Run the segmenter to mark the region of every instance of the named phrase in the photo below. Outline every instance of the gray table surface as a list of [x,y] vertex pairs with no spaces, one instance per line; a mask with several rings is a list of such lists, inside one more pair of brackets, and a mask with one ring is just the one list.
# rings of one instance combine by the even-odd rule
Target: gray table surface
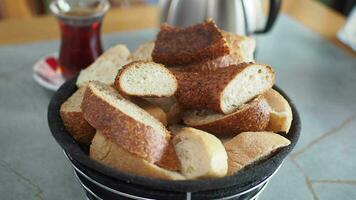
[[[300,112],[302,120],[302,133],[300,141],[295,150],[286,160],[279,172],[272,180],[259,199],[283,199],[296,200],[313,199],[332,200],[336,199],[351,200],[356,199],[356,68],[356,59],[308,30],[304,27],[286,16],[282,16],[271,33],[258,38],[258,51],[257,58],[258,62],[270,64],[275,70],[277,74],[277,84],[287,92],[296,104]],[[46,118],[47,106],[52,93],[36,84],[32,78],[32,65],[41,57],[58,49],[58,41],[34,43],[0,47],[0,199],[49,199],[53,200],[72,199],[85,199],[83,192],[74,176],[73,172],[57,144],[50,134]],[[139,43],[154,38],[154,31],[145,31],[105,35],[103,39],[105,48],[118,43],[126,43],[132,51]]]

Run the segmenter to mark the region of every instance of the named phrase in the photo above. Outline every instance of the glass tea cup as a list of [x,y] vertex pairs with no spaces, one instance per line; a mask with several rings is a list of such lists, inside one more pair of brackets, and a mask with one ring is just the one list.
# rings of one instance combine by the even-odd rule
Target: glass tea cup
[[103,17],[110,7],[108,0],[54,0],[50,5],[50,9],[58,19],[61,33],[61,43],[58,61],[59,69],[63,76],[67,79],[71,78],[80,72],[80,70],[85,68],[91,64],[103,52],[102,47],[100,33],[101,25]]

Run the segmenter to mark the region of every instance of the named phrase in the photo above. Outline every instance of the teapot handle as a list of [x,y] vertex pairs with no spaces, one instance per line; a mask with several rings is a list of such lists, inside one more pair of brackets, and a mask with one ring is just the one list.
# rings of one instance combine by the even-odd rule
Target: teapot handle
[[272,28],[275,21],[279,13],[279,11],[281,6],[282,0],[270,0],[269,8],[269,12],[266,24],[264,28],[265,29],[255,31],[254,33],[257,34],[265,33],[269,31]]

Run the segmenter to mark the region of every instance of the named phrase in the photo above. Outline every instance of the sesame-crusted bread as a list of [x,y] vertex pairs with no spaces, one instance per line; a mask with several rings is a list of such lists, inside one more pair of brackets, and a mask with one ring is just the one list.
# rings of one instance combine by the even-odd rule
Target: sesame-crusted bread
[[99,57],[89,66],[81,71],[78,77],[76,84],[78,87],[82,87],[89,83],[89,81],[96,80],[107,84],[112,85],[119,70],[126,64],[127,64],[130,53],[128,49],[125,45],[120,44],[111,48],[106,51]]
[[224,143],[224,145],[228,155],[228,175],[232,175],[245,167],[265,158],[272,153],[278,149],[282,147],[287,146],[291,143],[289,140],[275,133],[271,132],[243,132],[236,136],[230,140]]
[[[165,126],[167,126],[168,114],[173,115],[169,112],[171,109],[168,110],[167,113],[162,108],[157,105],[154,104],[147,100],[145,99],[164,99],[169,102],[170,97],[156,98],[149,98],[129,97],[130,102],[131,101],[143,109],[151,115],[156,118]],[[157,165],[163,168],[175,171],[179,171],[181,167],[179,161],[175,152],[174,146],[172,144],[172,139],[171,139],[160,160],[156,162]],[[161,101],[152,101],[156,103],[159,102],[163,102]]]
[[173,68],[183,71],[205,71],[214,70],[217,68],[221,68],[229,66],[235,64],[246,62],[254,62],[254,51],[256,47],[256,43],[255,39],[251,37],[238,35],[230,32],[221,31],[226,41],[230,51],[230,53],[214,59],[210,59],[202,61],[201,62],[184,66],[177,66]]
[[239,109],[232,113],[226,115],[209,110],[196,110],[186,111],[183,120],[186,125],[209,132],[218,136],[234,136],[241,132],[248,131],[263,131],[267,126],[269,122],[270,116],[268,103],[264,97],[261,95],[254,99],[250,102],[239,107]]
[[90,147],[90,157],[95,160],[105,165],[115,169],[119,171],[128,173],[136,175],[160,179],[177,180],[184,180],[185,178],[182,174],[172,171],[164,169],[152,163],[129,152],[101,132],[97,132],[94,138]]
[[178,158],[180,160],[182,168],[181,167],[181,172],[187,179],[206,178],[211,178],[222,177],[226,175],[228,167],[227,162],[227,154],[223,145],[219,139],[213,135],[203,131],[196,129],[187,127],[180,129],[178,134],[174,136],[173,141]]
[[190,27],[182,28],[173,27],[166,24],[162,25],[160,31],[157,36],[152,54],[153,61],[155,62],[164,64],[168,66],[185,65],[196,63],[206,60],[217,58],[226,54],[229,54],[229,49],[225,39],[220,31],[212,20],[207,20],[202,23]]
[[243,63],[238,65],[233,65],[223,68],[219,68],[213,71],[201,72],[188,72],[172,71],[175,75],[178,81],[178,90],[176,94],[177,100],[184,109],[208,109],[227,114],[234,112],[239,106],[255,97],[256,96],[265,92],[273,86],[275,81],[275,76],[272,68],[266,65],[250,63]]
[[278,132],[284,132],[288,133],[289,130],[293,119],[292,112],[291,108],[287,100],[279,93],[275,90],[271,89],[267,91],[264,95],[271,109],[270,112],[270,118],[269,123],[266,129],[267,131]]
[[67,131],[72,135],[75,140],[82,144],[90,144],[91,141],[94,136],[95,132],[95,130],[83,117],[82,108],[81,110],[81,105],[86,87],[81,87],[83,88],[80,88],[60,106],[60,115],[63,121],[63,123]]
[[173,96],[177,89],[178,84],[176,79],[174,75],[166,68],[162,65],[157,63],[152,62],[138,61],[134,61],[124,66],[122,70],[118,74],[115,80],[114,86],[118,90],[126,95],[144,97],[166,97]]
[[152,61],[152,56],[151,56],[155,43],[154,41],[148,41],[142,44],[130,55],[129,60],[132,61]]
[[165,151],[162,156],[161,160],[157,161],[155,164],[163,168],[174,171],[181,171],[181,165],[176,153],[174,146],[172,140],[173,142],[174,135],[169,142],[167,147]]
[[[234,64],[238,64],[244,62],[254,62],[254,53],[256,46],[256,42],[254,38],[246,36],[239,35],[229,32],[221,31],[223,36],[226,40],[230,53],[219,57],[214,59],[210,59],[204,60],[198,63],[190,64],[183,66],[177,66],[173,68],[185,71],[200,71],[213,70],[217,68],[227,67]],[[136,61],[140,60],[145,61],[152,61],[152,57],[151,55],[154,48],[155,42],[153,41],[149,41],[142,44],[132,53],[130,57],[130,61]]]
[[111,141],[117,144],[130,153],[154,163],[160,159],[166,148],[170,137],[169,133],[162,123],[138,106],[123,97],[113,88],[97,81],[91,81],[86,89],[81,107],[83,111],[84,118],[97,130],[109,137]]

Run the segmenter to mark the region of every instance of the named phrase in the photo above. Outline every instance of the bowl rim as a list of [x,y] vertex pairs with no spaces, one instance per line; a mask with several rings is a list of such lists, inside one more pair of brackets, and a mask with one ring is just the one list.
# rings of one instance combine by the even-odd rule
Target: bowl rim
[[288,101],[292,109],[293,118],[289,133],[278,133],[291,141],[290,145],[282,148],[274,153],[267,159],[265,159],[255,164],[251,167],[247,167],[244,169],[233,175],[220,178],[199,180],[181,180],[175,181],[169,180],[155,179],[147,177],[139,176],[119,171],[104,165],[94,160],[90,159],[89,155],[87,154],[66,130],[64,126],[59,112],[61,104],[69,98],[77,89],[76,82],[77,76],[65,82],[54,94],[48,106],[48,111],[47,115],[49,128],[53,136],[57,142],[69,157],[84,166],[103,175],[103,181],[106,178],[129,183],[159,190],[173,191],[178,192],[194,192],[220,189],[233,186],[239,188],[240,192],[256,185],[271,175],[278,167],[295,146],[299,138],[301,127],[301,123],[299,114],[294,104],[284,91],[276,86],[272,87],[276,90]]

